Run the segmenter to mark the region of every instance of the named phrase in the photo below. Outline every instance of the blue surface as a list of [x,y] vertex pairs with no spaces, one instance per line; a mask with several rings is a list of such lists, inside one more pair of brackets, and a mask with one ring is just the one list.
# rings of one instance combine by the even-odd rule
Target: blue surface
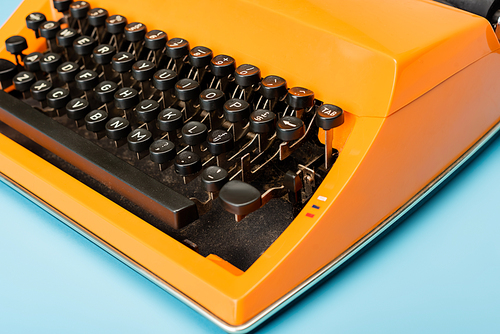
[[[257,333],[477,333],[500,333],[500,253],[498,212],[500,195],[500,142],[498,138],[460,174],[401,225],[354,262],[260,329]],[[93,244],[5,185],[0,184],[0,333],[138,333],[220,333],[216,327],[183,304]],[[3,1],[0,23],[15,9],[15,3]]]

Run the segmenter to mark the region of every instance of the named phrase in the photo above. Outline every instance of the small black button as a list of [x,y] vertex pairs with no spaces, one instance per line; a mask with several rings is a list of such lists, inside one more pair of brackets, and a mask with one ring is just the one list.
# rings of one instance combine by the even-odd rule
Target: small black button
[[223,168],[216,166],[210,166],[204,170],[201,175],[201,179],[206,191],[211,192],[219,191],[224,185],[228,180],[228,172]]
[[235,70],[235,61],[232,57],[225,55],[218,55],[211,59],[210,67],[211,65],[211,70],[214,75],[218,77],[224,77],[233,74]]
[[[85,118],[86,116],[90,111],[90,105],[88,101],[84,99],[80,98],[76,98],[69,101],[66,105],[66,109],[68,118],[75,120],[79,120]],[[92,122],[93,122],[93,119],[88,119]],[[95,110],[99,113],[101,111]],[[105,123],[104,121],[103,128]],[[92,118],[96,118],[95,116]]]
[[88,13],[88,21],[91,26],[95,27],[99,27],[105,25],[108,14],[107,10],[106,10],[102,8],[92,8]]
[[243,120],[248,118],[250,114],[250,105],[245,100],[237,99],[231,99],[226,101],[223,107],[225,119],[233,123],[240,122]]
[[219,197],[225,210],[236,215],[247,215],[260,208],[262,204],[260,191],[254,187],[244,182],[236,180],[232,180],[225,184],[220,191]]
[[51,21],[46,21],[42,23],[41,23],[39,27],[40,35],[45,38],[51,40],[49,39],[53,39],[56,37],[57,33],[60,29],[60,25],[59,22]]
[[125,118],[121,117],[114,117],[109,120],[106,124],[105,129],[107,137],[111,139],[118,140],[127,136],[130,131],[130,125],[129,121]]
[[0,81],[2,82],[3,88],[4,90],[6,87],[6,85],[9,86],[12,84],[12,80],[17,73],[17,67],[15,64],[8,60],[4,59],[0,59]]
[[250,130],[256,133],[268,133],[274,131],[276,122],[276,114],[271,111],[262,109],[255,110],[250,116]]
[[156,119],[160,111],[160,106],[158,102],[154,100],[146,99],[140,102],[136,105],[135,110],[137,118],[140,122],[147,123]]
[[210,111],[221,109],[224,105],[225,101],[225,93],[218,89],[213,89],[209,88],[201,92],[200,97],[200,106],[203,110]]
[[166,45],[166,52],[167,56],[174,59],[178,59],[183,57],[189,53],[189,43],[187,40],[180,38],[173,38],[169,40],[168,41]]
[[175,94],[178,99],[182,101],[186,101],[190,100],[197,99],[200,93],[200,89],[199,84],[197,81],[190,79],[185,78],[178,81],[175,85]]
[[48,93],[46,97],[48,105],[53,108],[56,109],[61,109],[65,107],[66,105],[70,100],[70,94],[68,90],[67,89],[59,88],[54,88]]
[[336,127],[341,126],[344,122],[344,114],[343,110],[339,107],[334,105],[328,104],[324,104],[317,109],[316,125],[324,130],[329,130]]
[[65,82],[68,83],[74,81],[76,76],[78,72],[80,72],[79,66],[76,63],[72,62],[66,62],[60,65],[59,65],[57,69],[57,73],[60,79]]
[[80,36],[74,40],[73,45],[74,50],[78,55],[83,56],[92,54],[93,50],[97,45],[97,43],[95,39],[89,36]]
[[193,48],[192,48],[189,53],[189,61],[191,65],[197,68],[203,68],[209,65],[211,60],[213,56],[213,54],[212,50],[206,47],[202,46],[197,46]]
[[150,153],[150,159],[154,162],[160,164],[166,163],[176,157],[176,153],[175,144],[168,140],[164,139],[160,139],[155,141],[151,144],[149,149]]
[[113,69],[119,73],[125,73],[129,71],[132,67],[135,61],[134,57],[131,53],[127,52],[119,52],[112,57],[112,65]]
[[109,33],[114,34],[118,34],[123,33],[124,29],[127,24],[127,20],[126,17],[119,15],[111,15],[113,16],[109,16],[106,20],[106,28]]
[[304,135],[305,131],[305,126],[302,120],[296,117],[290,116],[284,116],[277,122],[276,133],[277,137],[281,140],[286,142],[296,140],[300,138]]
[[97,100],[102,103],[108,103],[114,100],[114,95],[118,89],[118,85],[115,82],[111,81],[101,81],[94,89],[95,95]]
[[114,96],[115,102],[115,106],[119,109],[125,110],[128,109],[135,107],[139,102],[139,96],[137,90],[136,90],[132,88],[125,87],[120,89],[116,92]]
[[220,129],[211,131],[208,135],[207,142],[207,146],[210,153],[215,156],[225,153],[232,149],[234,145],[233,135],[229,132]]
[[86,18],[87,14],[88,13],[90,9],[90,5],[88,2],[84,1],[76,1],[78,2],[71,3],[70,6],[70,12],[72,17],[79,20],[82,19]]
[[207,137],[207,127],[203,124],[196,121],[192,121],[187,123],[183,126],[181,131],[184,142],[188,145],[193,146],[199,145],[205,141]]
[[265,98],[270,99],[278,99],[286,95],[287,91],[287,84],[286,80],[278,76],[271,75],[264,78],[261,83],[260,92]]
[[176,172],[181,175],[185,176],[199,172],[202,168],[201,159],[196,153],[188,151],[184,151],[177,155],[175,159],[174,166]]
[[46,96],[49,91],[52,90],[52,83],[44,80],[40,80],[36,82],[30,87],[30,90],[33,98],[38,101],[42,101],[46,99]]
[[60,12],[64,12],[68,11],[73,0],[53,0],[54,8]]
[[44,14],[37,12],[36,12],[29,14],[26,18],[26,26],[30,29],[34,31],[38,31],[39,28],[42,23],[46,21],[46,18]]
[[167,69],[161,69],[156,72],[153,77],[153,86],[157,89],[161,91],[165,91],[169,90],[174,87],[176,82],[177,82],[177,75],[175,71]]
[[56,53],[47,53],[41,58],[40,62],[40,66],[41,70],[47,73],[51,73],[56,72],[58,67],[62,62],[61,55]]
[[71,28],[64,28],[57,33],[56,38],[58,45],[62,47],[71,47],[78,36],[78,32],[75,29]]
[[159,129],[166,132],[173,131],[182,127],[183,123],[183,117],[182,112],[176,109],[172,108],[168,108],[163,110],[158,114],[157,121],[157,125]]
[[105,65],[111,63],[112,59],[116,52],[116,50],[114,46],[107,44],[100,44],[94,48],[93,53],[94,59],[97,64]]
[[146,81],[152,78],[156,70],[156,67],[154,63],[150,61],[146,60],[140,60],[136,62],[135,62],[132,67],[132,75],[134,79],[141,82]]
[[164,48],[166,44],[167,40],[167,35],[164,31],[158,30],[152,30],[148,32],[147,32],[145,36],[145,47],[151,50],[160,50]]
[[88,131],[97,132],[104,130],[108,119],[108,114],[106,111],[102,110],[93,110],[86,115],[85,118],[86,127]]
[[99,78],[98,74],[94,71],[86,69],[81,71],[75,76],[75,80],[77,88],[84,91],[89,91],[93,89],[99,82]]
[[237,67],[235,71],[235,80],[238,85],[242,87],[249,87],[260,82],[261,76],[259,68],[253,65],[248,64],[244,64]]
[[286,99],[287,104],[294,109],[306,109],[312,107],[314,104],[314,92],[308,89],[300,87],[292,87],[288,92]]
[[30,90],[31,84],[35,83],[36,79],[33,73],[26,71],[22,71],[15,75],[13,79],[13,82],[16,90],[23,92]]
[[32,72],[36,72],[40,70],[40,61],[43,56],[42,53],[38,52],[34,52],[24,57],[23,61],[25,66],[27,70]]
[[28,48],[28,46],[27,42],[25,38],[21,36],[10,36],[5,42],[7,51],[14,55],[18,55],[22,53],[24,50]]
[[129,133],[127,137],[127,141],[129,149],[134,152],[140,152],[148,150],[153,141],[153,137],[151,132],[145,129],[141,128],[137,128]]
[[146,27],[147,26],[142,23],[138,22],[133,22],[126,25],[124,31],[125,37],[128,41],[132,42],[136,42],[141,41],[144,39],[147,29]]

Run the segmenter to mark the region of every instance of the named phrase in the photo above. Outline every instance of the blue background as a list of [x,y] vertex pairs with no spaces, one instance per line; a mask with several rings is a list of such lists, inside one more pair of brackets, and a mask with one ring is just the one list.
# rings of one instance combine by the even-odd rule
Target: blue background
[[[258,333],[424,333],[500,333],[500,228],[498,213],[500,194],[500,140],[498,139],[442,190],[398,227],[361,257],[260,329]],[[0,333],[138,333],[220,333],[219,329],[183,304],[93,244],[5,185],[0,182]],[[1,1],[0,22],[4,22],[17,5],[19,1]]]

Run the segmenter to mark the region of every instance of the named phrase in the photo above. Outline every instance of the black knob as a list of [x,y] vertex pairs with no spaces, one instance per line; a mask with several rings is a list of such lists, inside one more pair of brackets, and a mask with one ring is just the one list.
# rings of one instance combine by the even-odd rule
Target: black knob
[[137,90],[136,90],[132,88],[125,87],[120,89],[116,92],[114,96],[115,102],[115,106],[119,109],[125,110],[128,109],[132,108],[138,104],[139,102],[139,96]]
[[141,82],[146,81],[152,78],[156,70],[156,67],[154,63],[150,61],[146,60],[140,60],[136,62],[135,62],[132,67],[132,75],[134,79]]
[[210,111],[221,109],[224,105],[225,101],[225,93],[218,89],[213,89],[209,88],[201,92],[200,97],[200,105],[203,110]]
[[56,53],[47,53],[41,58],[40,62],[40,66],[41,70],[47,73],[51,73],[56,72],[58,67],[62,62],[61,55]]
[[106,10],[102,8],[92,8],[88,13],[88,24],[94,27],[99,27],[105,25],[108,14],[107,10]]
[[34,52],[24,57],[23,61],[25,66],[27,70],[32,72],[36,72],[40,70],[40,61],[43,56],[42,53],[38,52]]
[[31,84],[35,83],[36,79],[33,73],[27,71],[23,71],[16,74],[13,78],[13,82],[16,90],[23,92],[30,90]]
[[344,122],[344,114],[343,110],[339,107],[334,105],[328,104],[324,104],[317,109],[316,125],[324,130],[329,130],[336,127],[341,126]]
[[149,149],[150,153],[150,159],[154,162],[160,164],[166,163],[171,160],[175,158],[176,156],[175,144],[168,140],[164,139],[160,139],[155,141],[151,144]]
[[48,92],[48,93],[46,97],[48,105],[53,108],[56,109],[60,109],[64,108],[71,98],[70,99],[70,94],[68,90],[63,88],[55,88]]
[[144,39],[147,29],[146,27],[147,26],[142,23],[138,22],[133,22],[126,25],[124,31],[125,37],[128,41],[132,42],[136,42],[141,41]]
[[[12,80],[17,73],[17,67],[15,64],[8,60],[4,59],[0,59],[0,80],[3,84],[7,84],[7,82],[12,85]],[[5,86],[2,87],[5,88]]]
[[40,80],[36,82],[30,87],[30,90],[33,98],[38,101],[42,101],[46,99],[46,96],[49,91],[52,90],[52,83],[44,80]]
[[185,78],[178,81],[175,85],[175,94],[178,99],[182,101],[186,101],[194,99],[197,99],[200,93],[200,89],[199,84],[197,81],[190,79]]
[[201,160],[199,156],[195,153],[190,151],[184,151],[177,155],[174,162],[174,167],[176,172],[181,175],[185,176],[199,172],[202,168]]
[[84,1],[76,1],[78,2],[71,3],[70,6],[70,12],[72,17],[79,20],[86,18],[88,13],[90,9],[90,5],[88,2]]
[[142,152],[148,150],[153,141],[153,136],[151,132],[145,129],[141,128],[137,128],[129,133],[127,137],[127,141],[129,149],[134,152]]
[[234,73],[236,67],[234,58],[231,57],[226,55],[218,55],[211,59],[210,65],[211,69],[211,70],[214,75],[218,77],[224,77],[230,75]]
[[10,36],[5,42],[7,51],[14,55],[17,55],[22,54],[23,51],[29,47],[25,38],[21,36]]
[[147,32],[145,36],[145,47],[151,50],[160,50],[164,48],[166,44],[167,40],[167,35],[164,31],[158,30],[152,30],[148,32]]
[[220,190],[228,180],[228,172],[223,168],[216,166],[210,166],[204,170],[201,175],[201,179],[206,191],[211,192],[215,192]]
[[114,95],[118,89],[118,85],[115,82],[111,81],[102,81],[94,88],[95,96],[98,101],[102,103],[108,103],[114,100]]
[[207,137],[207,127],[202,123],[196,121],[192,121],[187,123],[183,126],[181,131],[184,142],[188,145],[193,146],[199,145],[205,141]]
[[287,94],[287,84],[286,80],[278,76],[271,75],[264,78],[261,82],[260,92],[265,98],[270,99],[279,99]]
[[129,71],[132,67],[135,61],[134,57],[131,53],[127,52],[119,52],[112,57],[112,65],[113,69],[119,73],[125,73]]
[[93,50],[97,45],[97,41],[93,38],[89,36],[80,36],[74,40],[73,45],[74,50],[78,55],[83,56],[92,54]]
[[256,133],[260,133],[265,134],[274,131],[276,122],[276,114],[271,111],[262,109],[255,110],[250,116],[250,130]]
[[249,87],[260,82],[261,76],[259,68],[253,65],[248,64],[244,64],[237,67],[235,71],[235,80],[238,85],[242,87]]
[[37,12],[36,12],[29,14],[26,18],[26,26],[30,29],[36,32],[38,31],[41,24],[46,21],[46,18],[44,14]]
[[[85,118],[87,114],[91,111],[89,102],[87,100],[80,98],[76,98],[69,101],[66,105],[67,117],[74,120],[79,120]],[[93,122],[93,120],[89,118],[89,120]],[[105,121],[101,129],[104,127]],[[96,110],[96,112],[101,112],[98,110]],[[92,118],[96,118],[95,116]]]
[[86,115],[85,118],[86,127],[88,131],[97,132],[104,130],[107,123],[108,118],[108,114],[106,111],[102,110],[93,110]]
[[54,8],[59,12],[64,12],[68,11],[73,0],[53,0]]
[[160,106],[158,102],[154,100],[146,99],[140,102],[136,105],[135,110],[137,118],[140,122],[147,123],[152,121],[156,119],[157,118],[160,111]]
[[107,44],[100,44],[94,48],[93,53],[94,59],[97,64],[105,65],[111,63],[112,59],[116,52],[116,50],[114,46]]
[[167,69],[161,69],[156,72],[153,77],[153,86],[157,89],[161,91],[165,91],[169,90],[174,87],[176,82],[177,82],[177,75],[175,71]]
[[93,89],[99,82],[99,75],[94,71],[86,69],[86,70],[81,71],[75,76],[75,80],[77,88],[84,91],[88,91],[93,90]]
[[114,140],[118,140],[126,137],[130,131],[130,125],[129,121],[125,118],[121,117],[114,117],[109,120],[106,124],[105,129],[107,137]]
[[71,47],[78,36],[78,32],[75,29],[71,28],[65,28],[61,30],[56,34],[56,39],[59,46],[64,47]]
[[173,131],[182,127],[183,125],[183,116],[182,112],[176,109],[172,108],[168,108],[163,110],[158,114],[157,121],[157,125],[159,129],[166,132]]
[[189,53],[189,43],[186,39],[178,38],[173,38],[169,40],[168,41],[166,45],[166,52],[167,56],[174,59],[178,59],[183,57]]
[[211,60],[213,56],[213,54],[212,50],[206,47],[202,46],[197,46],[193,48],[192,48],[189,53],[189,61],[191,65],[197,68],[203,68],[209,65]]
[[127,25],[127,21],[126,17],[119,15],[111,15],[113,16],[109,16],[106,20],[106,28],[109,33],[114,34],[119,34],[123,32],[126,25]]
[[286,101],[288,105],[294,109],[306,109],[312,107],[314,104],[314,92],[308,89],[300,87],[293,87],[288,91],[288,95],[286,97]]
[[221,199],[223,208],[229,212],[238,215],[247,215],[260,208],[262,204],[261,195],[259,190],[247,183],[236,180],[232,180],[225,184],[220,191],[219,198]]
[[56,37],[57,33],[60,29],[60,25],[59,22],[51,21],[46,21],[42,23],[41,23],[39,27],[40,35],[48,40],[53,39]]
[[302,120],[296,117],[290,116],[284,116],[277,122],[276,133],[277,137],[283,141],[287,141],[285,142],[296,140],[300,138],[304,135],[305,131],[305,126]]
[[250,105],[245,100],[237,99],[231,99],[226,101],[223,107],[225,119],[232,123],[240,122],[243,120],[248,118],[250,114]]
[[60,79],[65,82],[68,83],[74,81],[76,76],[78,72],[80,72],[79,66],[76,63],[72,62],[66,62],[60,65],[59,65],[57,69],[57,73]]
[[234,147],[234,143],[233,136],[231,133],[224,130],[212,130],[208,135],[207,142],[207,146],[210,153],[215,156],[225,153],[230,150]]

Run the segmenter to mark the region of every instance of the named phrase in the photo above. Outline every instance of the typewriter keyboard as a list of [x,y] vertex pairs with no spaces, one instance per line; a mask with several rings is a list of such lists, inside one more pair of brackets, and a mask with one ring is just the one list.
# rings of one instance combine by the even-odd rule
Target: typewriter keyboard
[[16,61],[0,59],[0,78],[3,91],[0,95],[1,132],[202,255],[215,254],[245,271],[289,225],[315,191],[339,154],[332,146],[334,129],[344,122],[344,111],[337,106],[316,100],[313,91],[302,87],[287,87],[286,77],[262,74],[257,64],[240,64],[229,55],[213,53],[209,46],[192,46],[185,38],[168,36],[168,31],[150,29],[142,22],[131,22],[125,17],[101,8],[93,8],[85,1],[53,1],[54,7],[65,16],[59,21],[48,21],[43,13],[33,13],[26,17],[26,25],[39,38],[46,39],[47,51],[24,54],[28,46],[23,36],[13,36],[6,40],[6,47]]

